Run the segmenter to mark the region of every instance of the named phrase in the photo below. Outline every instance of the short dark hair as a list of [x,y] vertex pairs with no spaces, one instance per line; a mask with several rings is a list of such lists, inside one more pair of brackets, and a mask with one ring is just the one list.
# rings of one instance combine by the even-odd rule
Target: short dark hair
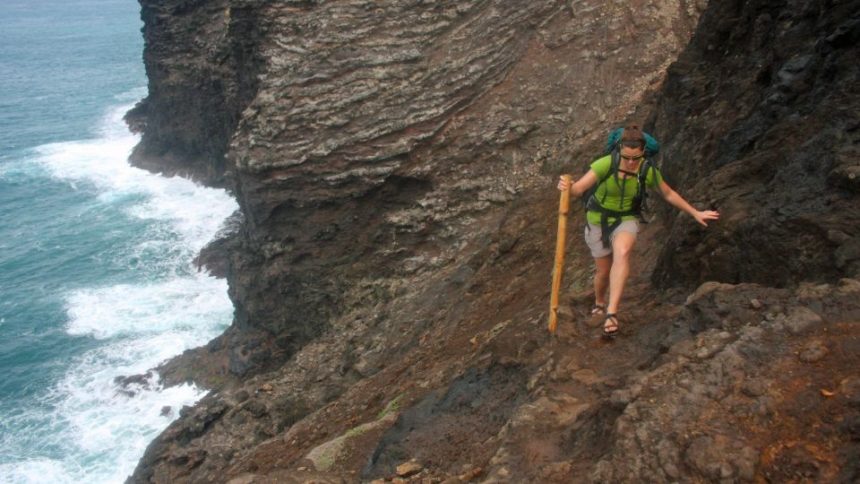
[[621,147],[640,148],[644,149],[646,144],[644,134],[642,130],[638,124],[630,124],[632,125],[625,126],[621,138]]

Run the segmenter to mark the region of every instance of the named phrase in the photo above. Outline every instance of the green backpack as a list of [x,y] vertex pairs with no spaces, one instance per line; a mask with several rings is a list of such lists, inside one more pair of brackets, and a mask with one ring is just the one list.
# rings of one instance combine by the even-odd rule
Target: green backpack
[[[600,213],[601,217],[602,242],[605,248],[611,248],[610,235],[621,222],[621,217],[635,215],[644,223],[642,212],[645,206],[647,197],[646,182],[648,171],[655,168],[653,159],[659,153],[660,145],[658,141],[647,133],[643,132],[645,140],[645,160],[640,166],[637,176],[638,186],[637,193],[634,197],[631,209],[627,211],[617,211],[605,208],[600,203],[605,200],[605,193],[602,201],[597,199],[596,194],[599,187],[610,177],[614,176],[617,183],[620,161],[621,138],[623,133],[623,128],[617,128],[609,133],[606,144],[605,152],[599,158],[604,156],[611,155],[610,171],[591,188],[583,194],[582,199],[586,211],[594,211]],[[608,218],[615,218],[613,223],[608,222]]]

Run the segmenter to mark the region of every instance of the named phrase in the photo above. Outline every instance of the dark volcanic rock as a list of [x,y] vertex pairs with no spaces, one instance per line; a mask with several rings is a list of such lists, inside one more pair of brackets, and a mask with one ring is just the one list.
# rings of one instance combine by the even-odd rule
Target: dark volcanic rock
[[142,390],[152,390],[152,380],[154,376],[152,371],[148,371],[148,372],[141,374],[125,376],[118,376],[114,378],[114,382],[119,388],[117,392],[128,397],[132,397]]
[[[843,414],[851,404],[852,368],[860,354],[828,355],[826,347],[845,337],[847,328],[810,328],[803,333],[791,332],[778,320],[754,319],[742,325],[724,324],[728,331],[715,328],[703,331],[692,341],[683,339],[667,350],[671,358],[650,372],[636,378],[638,390],[626,405],[615,426],[612,451],[596,465],[592,478],[600,482],[623,480],[663,481],[668,480],[693,481],[699,480],[753,482],[761,475],[773,480],[805,478],[832,479],[849,461],[836,457],[837,451],[850,440],[851,424],[841,425],[848,435],[838,436],[840,418],[834,423],[831,412]],[[754,285],[709,284],[710,298],[703,298],[701,288],[690,298],[698,305],[700,314],[708,314],[733,297],[758,293],[770,303],[784,305],[789,313],[806,308],[793,302],[805,289],[790,293]],[[827,286],[822,288],[819,303],[830,306],[849,305],[857,308],[860,302]],[[821,463],[822,451],[834,458],[825,465]],[[828,367],[820,364],[832,358],[838,360]]]
[[732,283],[753,282],[782,286],[803,279],[833,282],[843,275],[856,276],[858,254],[851,239],[840,244],[828,239],[828,232],[837,231],[856,238],[860,220],[856,194],[857,148],[860,138],[860,116],[857,109],[860,66],[851,60],[859,56],[858,45],[842,40],[856,35],[858,2],[711,2],[690,45],[669,72],[666,87],[653,120],[656,135],[664,141],[664,170],[671,183],[681,186],[700,207],[715,206],[725,215],[707,231],[686,220],[674,223],[653,280],[664,286],[683,284],[691,287],[708,280]]
[[240,241],[240,232],[242,221],[242,213],[238,211],[229,217],[224,223],[222,228],[216,235],[214,239],[205,246],[194,260],[194,264],[201,270],[204,268],[213,276],[221,278],[226,277],[229,272],[229,262],[231,253],[238,249]]
[[[459,164],[454,157],[468,155],[470,150],[442,154],[442,130],[457,115],[503,79],[525,52],[538,27],[558,13],[559,5],[546,1],[517,5],[501,2],[439,2],[432,4],[369,1],[344,4],[267,4],[261,13],[275,25],[262,49],[269,66],[259,85],[259,94],[247,109],[232,142],[230,157],[236,167],[236,191],[247,221],[243,246],[232,261],[237,283],[230,285],[238,327],[253,326],[274,335],[287,356],[328,329],[335,318],[369,298],[378,303],[392,297],[384,279],[416,272],[429,265],[441,265],[453,256],[450,246],[471,236],[461,232],[460,217],[488,210],[495,202],[477,197],[479,163]],[[486,140],[492,145],[533,131],[533,122],[512,120],[506,112],[491,120],[501,139]],[[435,153],[418,154],[421,144],[438,147]],[[489,172],[494,160],[486,160],[484,170]],[[241,363],[236,369],[255,371]],[[498,201],[511,198],[506,191]],[[483,42],[491,34],[495,42]]]
[[363,473],[364,478],[382,477],[393,474],[403,456],[413,456],[422,461],[433,460],[443,442],[455,432],[459,434],[458,445],[464,448],[472,448],[474,452],[449,455],[436,466],[455,474],[463,465],[473,461],[483,461],[492,456],[480,454],[488,449],[480,449],[482,443],[499,432],[502,423],[509,420],[513,412],[523,401],[525,380],[521,369],[495,367],[480,372],[472,370],[462,377],[456,380],[444,391],[435,392],[402,413],[391,427],[380,439]]
[[242,111],[256,94],[257,75],[265,62],[256,53],[255,48],[266,26],[265,19],[257,15],[259,1],[221,0],[206,2],[179,0],[141,0],[144,41],[144,62],[149,83],[149,95],[127,114],[126,120],[133,131],[143,131],[143,137],[130,158],[133,164],[153,171],[188,176],[212,185],[226,186],[225,172],[229,169],[225,157],[230,137],[238,122]]

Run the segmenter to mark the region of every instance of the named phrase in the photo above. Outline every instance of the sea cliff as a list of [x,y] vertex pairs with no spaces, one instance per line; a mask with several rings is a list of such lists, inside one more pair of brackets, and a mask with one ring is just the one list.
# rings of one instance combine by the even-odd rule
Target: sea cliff
[[[241,206],[230,227],[200,258],[226,276],[236,311],[231,329],[205,347],[186,353],[160,368],[169,383],[193,379],[215,389],[151,443],[131,482],[352,482],[394,478],[502,482],[857,479],[860,420],[860,301],[858,166],[860,2],[684,1],[389,1],[141,0],[149,94],[126,118],[144,134],[131,159],[140,166],[229,188]],[[637,120],[664,143],[660,167],[671,184],[699,208],[718,208],[723,218],[706,229],[652,197],[651,223],[640,233],[632,278],[620,316],[623,335],[609,344],[598,339],[600,321],[588,318],[590,259],[578,236],[570,236],[562,321],[556,337],[545,331],[558,195],[554,182],[560,172],[582,173],[600,150],[610,127]],[[571,225],[579,233],[581,210],[572,210]]]

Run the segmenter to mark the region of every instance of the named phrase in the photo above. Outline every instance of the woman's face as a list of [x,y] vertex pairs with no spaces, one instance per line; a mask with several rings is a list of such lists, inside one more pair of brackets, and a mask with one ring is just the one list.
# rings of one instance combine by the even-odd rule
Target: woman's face
[[620,151],[620,155],[623,162],[632,165],[638,164],[644,157],[644,148],[635,147],[629,147],[623,146]]

